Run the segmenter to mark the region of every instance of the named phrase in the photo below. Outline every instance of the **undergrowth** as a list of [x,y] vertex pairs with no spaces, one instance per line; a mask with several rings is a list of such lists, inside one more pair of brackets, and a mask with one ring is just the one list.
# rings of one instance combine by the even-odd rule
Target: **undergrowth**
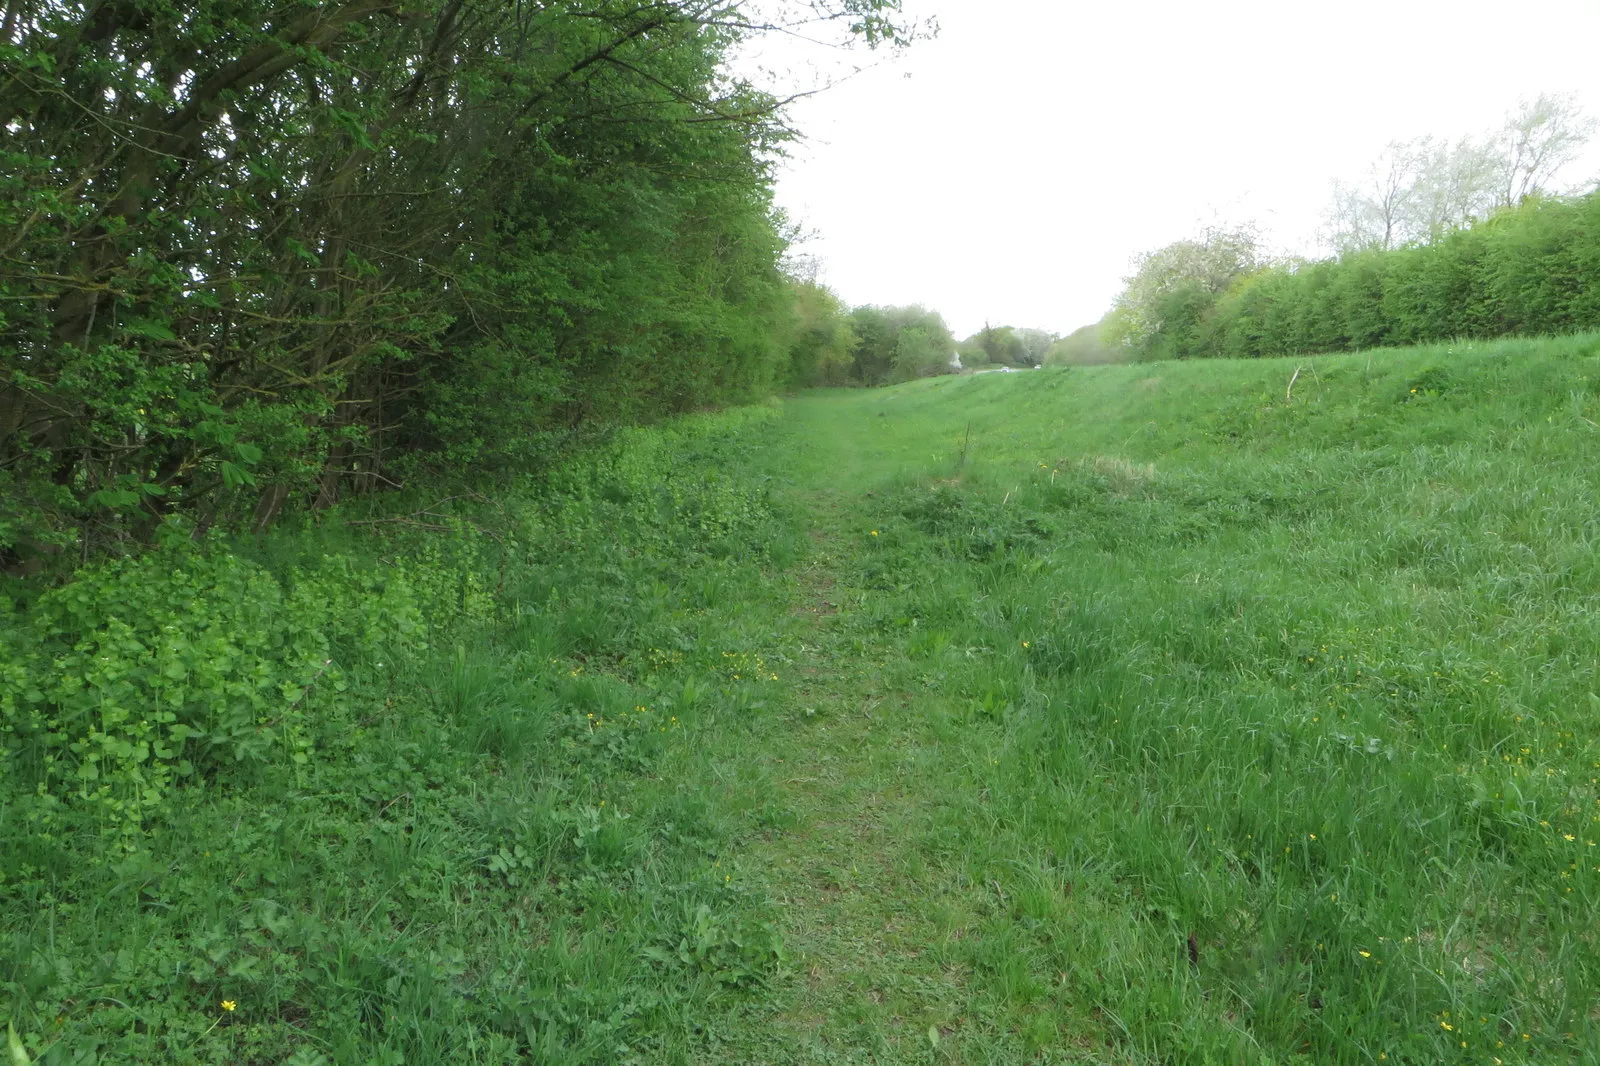
[[728,823],[692,747],[703,730],[739,730],[757,716],[777,676],[732,622],[762,596],[763,571],[784,564],[788,534],[767,487],[723,469],[772,416],[766,409],[625,432],[536,481],[442,501],[417,494],[261,541],[182,538],[144,556],[87,567],[63,586],[15,599],[0,625],[5,773],[0,783],[0,989],[27,1053],[39,1062],[344,1063],[679,1061],[691,1053],[706,1002],[758,988],[783,952],[764,901],[731,876]]

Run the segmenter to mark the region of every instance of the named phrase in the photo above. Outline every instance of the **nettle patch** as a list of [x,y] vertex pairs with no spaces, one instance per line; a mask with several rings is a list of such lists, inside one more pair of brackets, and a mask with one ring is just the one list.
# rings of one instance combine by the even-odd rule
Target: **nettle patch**
[[92,808],[125,833],[137,831],[167,800],[179,781],[206,778],[224,767],[282,758],[304,763],[312,743],[305,723],[312,710],[345,685],[329,650],[335,637],[346,635],[365,641],[414,639],[421,629],[419,613],[405,583],[352,572],[335,561],[287,589],[263,569],[226,553],[181,549],[83,570],[72,584],[43,594],[23,622],[0,633],[6,649],[5,690],[0,696],[0,727],[10,761],[30,796],[26,816],[49,823],[60,805]]

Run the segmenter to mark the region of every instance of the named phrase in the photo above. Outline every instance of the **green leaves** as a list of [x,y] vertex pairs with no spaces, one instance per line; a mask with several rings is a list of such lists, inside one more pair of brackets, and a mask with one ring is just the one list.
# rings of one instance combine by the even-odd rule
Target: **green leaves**
[[[1274,265],[1238,274],[1223,288],[1141,273],[1108,319],[1112,340],[1126,340],[1129,352],[1142,358],[1257,357],[1352,350],[1476,337],[1565,333],[1600,328],[1600,297],[1580,280],[1600,262],[1600,192],[1569,199],[1534,199],[1471,226],[1442,233],[1426,244],[1389,250],[1366,249],[1317,263]],[[1194,242],[1182,242],[1150,257],[1145,268],[1166,263],[1170,253]]]
[[764,895],[717,866],[741,804],[718,798],[728,783],[688,731],[723,714],[754,723],[757,656],[723,656],[730,634],[753,640],[740,591],[763,592],[775,529],[768,486],[730,471],[777,412],[764,407],[612,433],[579,456],[543,441],[553,468],[541,481],[507,480],[491,495],[391,500],[373,527],[324,522],[234,544],[271,560],[271,566],[226,551],[222,536],[191,543],[193,524],[171,523],[167,548],[83,568],[75,581],[0,608],[0,972],[17,1025],[36,1050],[53,1039],[61,1061],[414,1062],[483,1052],[498,1062],[538,1056],[589,1066],[661,1047],[675,1020],[710,1021],[718,1000],[759,987],[782,959]]
[[361,116],[352,111],[337,107],[328,107],[325,113],[333,122],[340,129],[360,148],[370,151],[376,149],[377,145],[369,135],[366,124]]
[[[98,8],[51,7],[4,45],[19,73],[0,92],[18,121],[0,167],[0,291],[19,293],[0,322],[0,362],[29,368],[0,457],[17,513],[0,521],[0,556],[76,536],[95,549],[146,540],[157,527],[134,486],[161,485],[164,510],[220,524],[264,523],[281,510],[397,482],[428,468],[530,464],[538,432],[583,423],[615,423],[765,396],[788,366],[784,339],[793,310],[777,265],[784,243],[771,202],[770,151],[790,135],[771,98],[723,84],[723,61],[748,20],[738,8],[624,2],[482,5],[425,0],[393,19],[386,4],[346,3],[287,13],[274,4],[201,1],[180,19],[104,19]],[[792,10],[876,46],[910,35],[893,2],[851,0]]]
[[177,340],[177,336],[167,323],[155,320],[141,319],[131,319],[122,323],[122,328],[125,333],[152,340],[167,341]]
[[7,1030],[7,1049],[11,1066],[31,1066],[32,1062],[21,1039],[18,1035],[13,1024],[8,1021]]
[[784,957],[780,939],[775,929],[765,923],[753,923],[717,913],[709,904],[701,902],[685,909],[679,932],[666,942],[644,948],[644,956],[665,968],[704,975],[728,988],[746,988],[762,983],[770,971]]
[[81,571],[74,582],[40,596],[20,630],[2,631],[21,673],[9,681],[16,696],[0,706],[0,726],[16,745],[23,764],[41,768],[35,786],[102,814],[120,832],[136,833],[165,808],[179,779],[199,770],[283,758],[302,765],[308,760],[310,716],[338,702],[343,680],[332,653],[340,649],[402,648],[415,641],[421,622],[415,600],[404,580],[357,572],[338,556],[298,573],[288,588],[259,568],[221,551],[198,551],[184,538],[167,549]]
[[223,460],[219,466],[224,486],[230,489],[234,489],[247,485],[255,485],[255,480],[252,474],[244,467],[231,461]]

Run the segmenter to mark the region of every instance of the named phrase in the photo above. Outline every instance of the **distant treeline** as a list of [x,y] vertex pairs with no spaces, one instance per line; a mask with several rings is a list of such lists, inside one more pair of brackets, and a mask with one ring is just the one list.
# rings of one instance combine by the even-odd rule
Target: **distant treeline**
[[1131,329],[1125,305],[1113,313],[1107,328],[1138,358],[1252,357],[1353,350],[1462,337],[1560,333],[1600,328],[1600,192],[1574,198],[1532,198],[1466,228],[1451,231],[1426,244],[1395,249],[1371,248],[1326,261],[1282,263],[1242,270],[1218,286],[1202,270],[1166,285],[1146,299],[1147,328]]
[[772,209],[770,160],[789,134],[777,100],[726,74],[730,50],[762,25],[806,22],[873,45],[906,39],[896,0],[778,0],[760,5],[679,0],[554,0],[526,4],[487,0],[196,0],[177,9],[155,0],[9,0],[0,28],[0,370],[0,570],[150,538],[159,527],[266,526],[287,506],[318,506],[427,471],[528,465],[549,433],[764,396],[786,378],[794,307],[780,266],[784,220]]
[[1084,330],[1063,339],[1045,330],[990,325],[958,343],[940,315],[919,305],[901,307],[869,305],[848,309],[831,290],[811,280],[794,284],[798,326],[791,343],[790,388],[825,386],[878,386],[975,369],[996,368],[1030,368],[1054,362],[1104,362],[1113,352],[1096,338],[1087,345],[1096,354],[1084,358]]
[[921,306],[896,307],[864,306],[848,309],[833,291],[813,280],[793,283],[797,324],[791,343],[788,384],[792,388],[827,386],[873,386],[890,384],[953,371],[956,346],[950,330],[940,315]]

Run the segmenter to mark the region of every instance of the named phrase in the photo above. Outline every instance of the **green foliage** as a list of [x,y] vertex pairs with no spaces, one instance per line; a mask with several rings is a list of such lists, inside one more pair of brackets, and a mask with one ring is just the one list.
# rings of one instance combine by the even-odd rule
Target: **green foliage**
[[1043,365],[1048,351],[1058,339],[1056,335],[1043,330],[1011,327],[987,327],[970,337],[957,346],[965,367],[975,367],[987,365],[1017,368],[1030,368]]
[[774,411],[757,407],[617,433],[487,496],[407,490],[259,540],[176,542],[140,557],[88,566],[69,582],[10,604],[0,622],[0,998],[23,1053],[44,1064],[89,1061],[203,1063],[513,1061],[608,1063],[628,1058],[683,1059],[705,1042],[699,1026],[716,1000],[757,991],[785,959],[770,907],[728,854],[731,813],[759,805],[706,756],[708,738],[737,737],[761,717],[779,669],[739,626],[788,543],[767,484],[732,472]]
[[738,925],[717,914],[706,904],[700,903],[684,914],[680,930],[660,945],[646,949],[645,956],[658,963],[677,980],[683,980],[683,975],[703,975],[728,988],[747,988],[761,983],[784,954],[770,923]]
[[86,808],[123,834],[136,833],[150,816],[165,809],[181,780],[211,778],[237,764],[281,759],[304,764],[311,742],[306,723],[322,707],[312,688],[341,690],[345,683],[330,657],[334,644],[365,650],[390,645],[402,650],[422,627],[417,607],[404,581],[352,574],[343,560],[330,559],[321,573],[301,574],[288,592],[265,571],[225,552],[175,547],[86,569],[65,586],[43,593],[20,624],[0,632],[7,654],[5,695],[0,696],[0,729],[24,814],[50,831],[62,803]]
[[973,366],[988,365],[1012,367],[1030,366],[1027,349],[1023,339],[1013,327],[986,327],[962,343],[962,349],[972,353],[974,357],[969,364],[964,358],[964,364]]
[[927,327],[908,327],[901,330],[896,342],[892,363],[894,381],[907,381],[951,372],[953,352],[948,331],[942,333]]
[[1104,338],[1105,322],[1083,326],[1051,344],[1044,356],[1044,366],[1055,366],[1094,365],[1121,361],[1127,354],[1125,347],[1109,345]]
[[1110,345],[1130,348],[1137,358],[1152,359],[1182,357],[1193,345],[1206,311],[1221,293],[1255,271],[1261,259],[1259,240],[1253,229],[1227,230],[1212,228],[1198,238],[1176,242],[1140,257],[1136,270],[1105,320],[1104,338]]
[[956,348],[952,335],[939,314],[922,307],[879,307],[871,305],[855,308],[850,315],[850,323],[857,339],[852,377],[856,383],[870,386],[953,372]]
[[792,281],[790,285],[795,309],[795,323],[789,351],[789,366],[786,384],[791,388],[848,385],[854,365],[853,357],[858,341],[845,307],[836,295],[826,287],[813,281]]
[[760,24],[835,26],[839,43],[900,46],[914,34],[891,0],[833,0],[762,8],[611,1],[510,6],[487,0],[425,0],[397,12],[367,0],[324,0],[306,5],[200,2],[178,20],[157,0],[89,6],[18,0],[6,6],[0,91],[0,248],[0,565],[15,571],[58,566],[66,546],[87,542],[88,553],[146,543],[169,514],[203,524],[266,527],[288,506],[318,506],[434,469],[518,467],[540,429],[634,420],[765,396],[785,375],[790,295],[777,266],[784,244],[771,203],[771,160],[789,134],[776,100],[725,74],[725,57]]
[[1600,193],[1571,199],[1531,199],[1468,228],[1450,231],[1429,244],[1390,251],[1365,250],[1335,260],[1270,266],[1235,277],[1223,291],[1173,287],[1148,304],[1163,326],[1132,345],[1134,353],[1149,359],[1212,357],[1239,358],[1353,350],[1463,338],[1570,333],[1600,327],[1600,299],[1589,281],[1600,266]]

